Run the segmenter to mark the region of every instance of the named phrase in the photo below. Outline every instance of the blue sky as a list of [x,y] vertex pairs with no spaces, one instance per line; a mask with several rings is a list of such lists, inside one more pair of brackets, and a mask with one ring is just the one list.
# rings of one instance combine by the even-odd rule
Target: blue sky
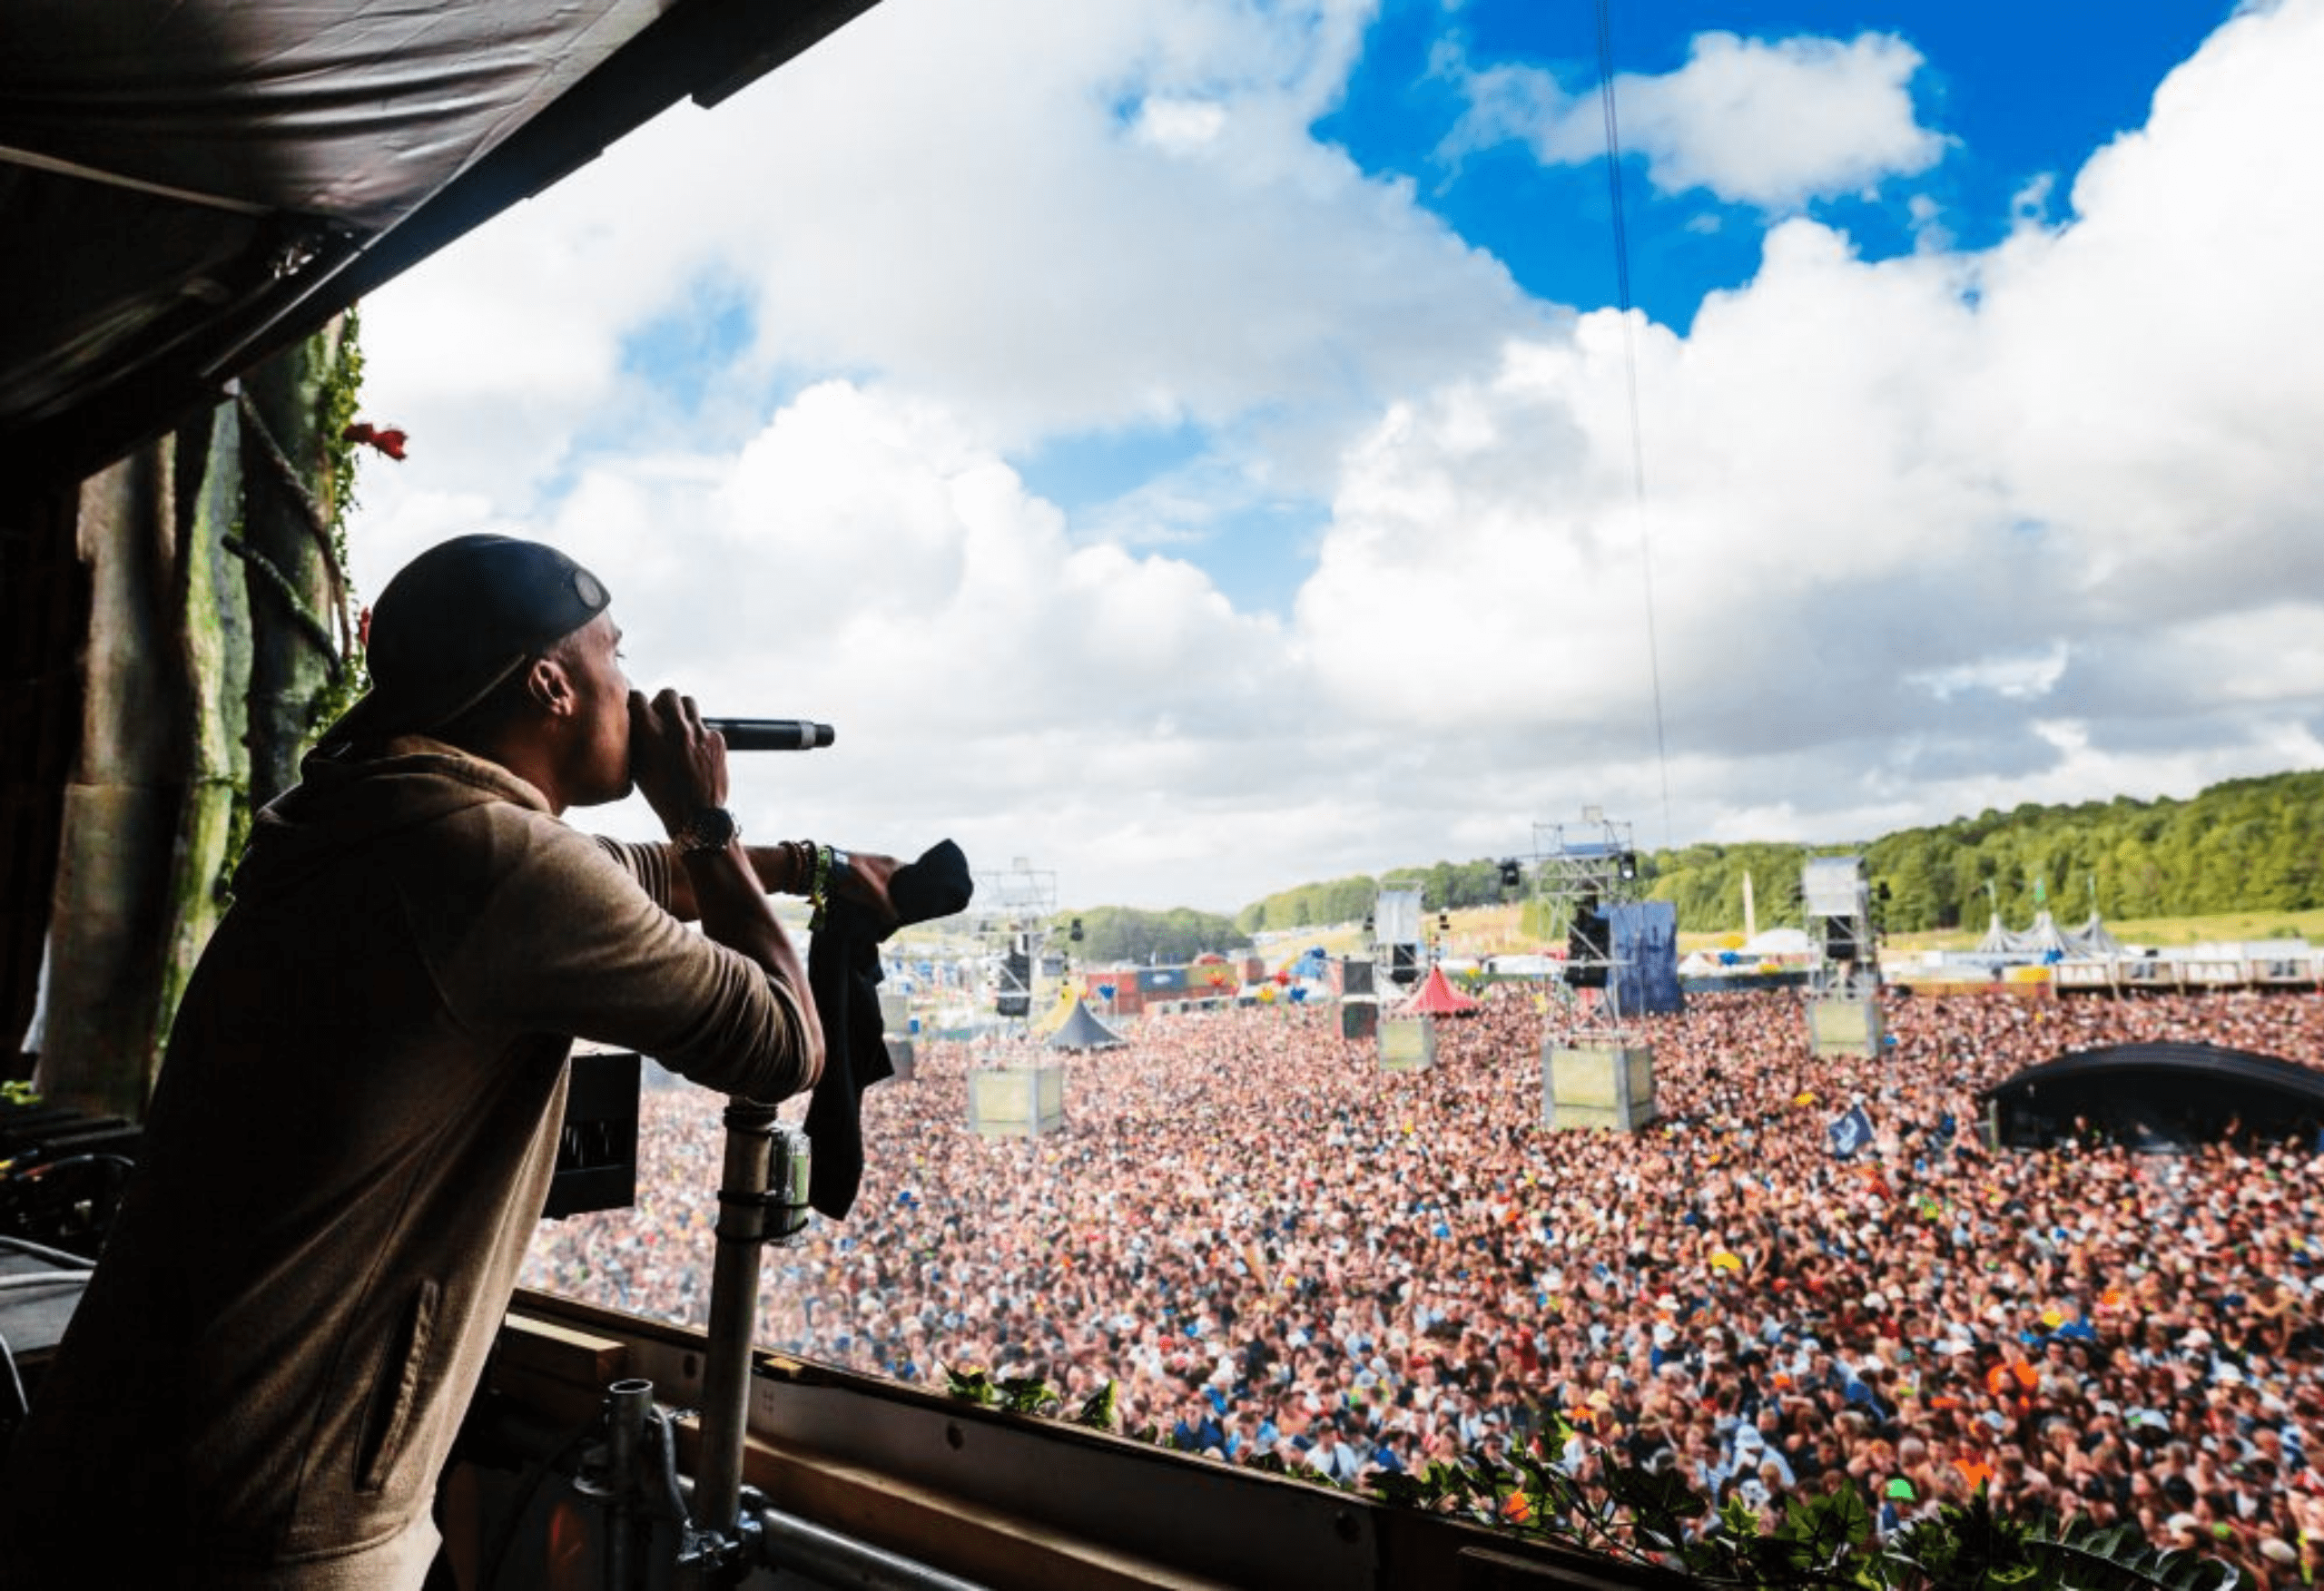
[[906,853],[952,832],[974,856],[1053,868],[1068,901],[1231,908],[1289,883],[1439,859],[1523,853],[1537,825],[1601,805],[1649,840],[1848,840],[2016,801],[2173,793],[2324,754],[2322,344],[2309,300],[2322,278],[2324,4],[1611,5],[1631,316],[1619,315],[1594,6],[1564,0],[887,1],[815,50],[710,113],[684,105],[367,303],[368,410],[412,432],[411,459],[365,474],[357,575],[373,589],[419,545],[484,524],[558,541],[614,589],[642,683],[684,683],[724,710],[832,718],[842,748],[747,774],[745,825]]
[[[2220,0],[2163,0],[2132,6],[2078,0],[2034,5],[1665,4],[1637,0],[1608,9],[1618,74],[1665,75],[1684,67],[1695,37],[1711,30],[1758,40],[1895,34],[1925,58],[1908,87],[1921,121],[1954,140],[1942,163],[1907,190],[1940,197],[1961,242],[1982,247],[2006,231],[2013,198],[2034,180],[2072,172],[2094,148],[2143,123],[2154,86],[2229,14]],[[1462,108],[1458,88],[1430,70],[1433,56],[1450,46],[1479,63],[1531,64],[1598,108],[1598,7],[1573,0],[1483,0],[1451,9],[1427,0],[1385,5],[1342,109],[1318,123],[1319,134],[1344,144],[1367,171],[1418,174],[1423,201],[1465,238],[1495,252],[1532,295],[1568,304],[1609,304],[1617,299],[1610,206],[1602,165],[1546,166],[1508,145],[1451,165],[1438,152]],[[1706,291],[1746,283],[1757,266],[1762,218],[1699,189],[1663,197],[1640,179],[1635,153],[1623,175],[1633,301],[1659,319],[1683,328]],[[1914,247],[1903,187],[1818,199],[1807,211],[1846,228],[1868,254],[1893,254]]]
[[[1626,270],[1630,301],[1660,322],[1684,329],[1707,293],[1747,285],[1758,268],[1767,214],[1699,186],[1664,192],[1644,179],[1636,150],[1620,165],[1624,211],[1619,252],[1603,143],[1586,160],[1550,165],[1515,139],[1469,151],[1450,148],[1469,103],[1452,64],[1539,70],[1576,98],[1590,128],[1601,126],[1599,8],[1573,0],[1477,0],[1452,7],[1434,0],[1389,0],[1371,25],[1342,103],[1314,123],[1315,137],[1343,148],[1369,175],[1413,181],[1418,202],[1466,241],[1499,259],[1530,296],[1545,303],[1592,308],[1618,303]],[[2008,231],[2021,197],[2071,172],[2093,150],[2143,123],[2154,87],[2228,13],[2216,0],[2125,8],[2071,0],[2053,6],[1631,4],[1609,9],[1619,137],[1622,76],[1679,73],[1707,30],[1762,41],[1894,35],[1927,58],[1907,86],[1918,118],[1947,140],[1940,162],[1911,182],[1811,196],[1797,210],[1845,230],[1867,258],[1911,253],[1920,229],[1909,210],[1913,199],[1934,200],[1962,245],[1989,247]],[[1088,514],[1156,474],[1201,457],[1204,437],[1186,426],[1059,437],[1019,462],[1030,483],[1063,506]],[[1217,530],[1199,559],[1237,602],[1282,610],[1304,576],[1303,551],[1322,520],[1306,504],[1265,503]]]

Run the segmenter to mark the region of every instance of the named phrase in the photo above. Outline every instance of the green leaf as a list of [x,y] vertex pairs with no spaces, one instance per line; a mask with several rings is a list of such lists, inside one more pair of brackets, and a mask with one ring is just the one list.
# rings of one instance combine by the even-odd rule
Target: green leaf
[[1480,1456],[1460,1462],[1433,1461],[1428,1469],[1432,1476],[1443,1475],[1440,1483],[1449,1491],[1463,1492],[1496,1508],[1501,1498],[1521,1488],[1524,1478],[1517,1469],[1496,1462],[1488,1458]]
[[1761,1533],[1757,1509],[1738,1494],[1729,1497],[1718,1510],[1719,1522],[1728,1534],[1739,1539],[1753,1538]]
[[1059,1401],[1057,1396],[1044,1379],[1038,1377],[1011,1377],[998,1382],[1004,1409],[1009,1413],[1034,1414],[1039,1412],[1043,1407]]
[[1847,1558],[1870,1557],[1874,1521],[1865,1499],[1856,1488],[1848,1485],[1833,1493],[1787,1498],[1783,1517],[1770,1537],[1749,1546],[1755,1560],[1764,1565],[1780,1560],[1795,1572],[1825,1575],[1837,1571]]
[[1000,1395],[985,1370],[972,1367],[942,1366],[948,1396],[985,1406],[990,1406],[999,1402]]
[[2027,1557],[2040,1568],[2045,1583],[2071,1584],[2080,1591],[2221,1591],[2239,1582],[2239,1573],[2225,1562],[2186,1550],[2160,1550],[2128,1527],[2104,1528],[2084,1525],[2062,1529],[2047,1520],[2029,1535],[2024,1547]]
[[1403,1507],[1418,1508],[1439,1501],[1439,1496],[1421,1478],[1403,1473],[1383,1473],[1371,1478],[1367,1488],[1388,1502]]
[[1634,1465],[1613,1465],[1607,1469],[1604,1483],[1615,1503],[1632,1511],[1640,1524],[1654,1529],[1655,1533],[1675,1542],[1685,1535],[1682,1521],[1709,1513],[1709,1501],[1689,1486],[1682,1474],[1675,1468],[1657,1472]]
[[1117,1421],[1117,1383],[1109,1379],[1104,1385],[1083,1401],[1074,1418],[1075,1423],[1088,1428],[1106,1430],[1111,1430]]

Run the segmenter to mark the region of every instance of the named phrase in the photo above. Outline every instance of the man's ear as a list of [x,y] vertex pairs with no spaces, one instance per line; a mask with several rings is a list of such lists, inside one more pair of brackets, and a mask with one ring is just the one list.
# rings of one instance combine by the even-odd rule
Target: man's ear
[[570,717],[576,710],[576,696],[571,679],[562,663],[553,656],[536,657],[527,667],[526,681],[527,694],[544,713],[552,718]]

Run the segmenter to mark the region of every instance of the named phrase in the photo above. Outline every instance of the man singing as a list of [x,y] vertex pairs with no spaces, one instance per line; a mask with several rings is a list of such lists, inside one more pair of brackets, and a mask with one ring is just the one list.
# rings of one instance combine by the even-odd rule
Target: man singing
[[[109,1242],[0,1479],[0,1585],[413,1588],[436,1554],[432,1489],[500,1323],[553,1170],[573,1038],[643,1051],[708,1088],[772,1102],[812,1085],[823,1060],[806,973],[763,893],[829,874],[836,889],[884,913],[891,859],[793,845],[746,850],[727,811],[725,749],[686,697],[631,690],[604,585],[560,552],[509,537],[471,535],[429,549],[396,575],[376,602],[369,645],[373,686],[307,760],[301,783],[260,814],[225,915],[181,1003],[147,1121],[144,1150]],[[620,846],[576,833],[561,813],[624,798],[635,784],[668,830],[670,844]]]

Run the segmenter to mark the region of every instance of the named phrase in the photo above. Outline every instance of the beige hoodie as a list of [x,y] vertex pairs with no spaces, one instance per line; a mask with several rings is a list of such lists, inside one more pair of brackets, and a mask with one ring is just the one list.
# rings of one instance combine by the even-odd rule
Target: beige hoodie
[[261,815],[226,917],[205,951],[177,1016],[136,1174],[107,1249],[0,1478],[0,1584],[373,1586],[415,1584],[435,1541],[428,1517],[433,1486],[497,1331],[552,1173],[572,1037],[638,1049],[710,1088],[774,1100],[812,1076],[814,1046],[794,991],[668,916],[663,852],[603,845],[567,829],[524,781],[438,742],[409,737],[368,762],[310,759],[305,781]]

